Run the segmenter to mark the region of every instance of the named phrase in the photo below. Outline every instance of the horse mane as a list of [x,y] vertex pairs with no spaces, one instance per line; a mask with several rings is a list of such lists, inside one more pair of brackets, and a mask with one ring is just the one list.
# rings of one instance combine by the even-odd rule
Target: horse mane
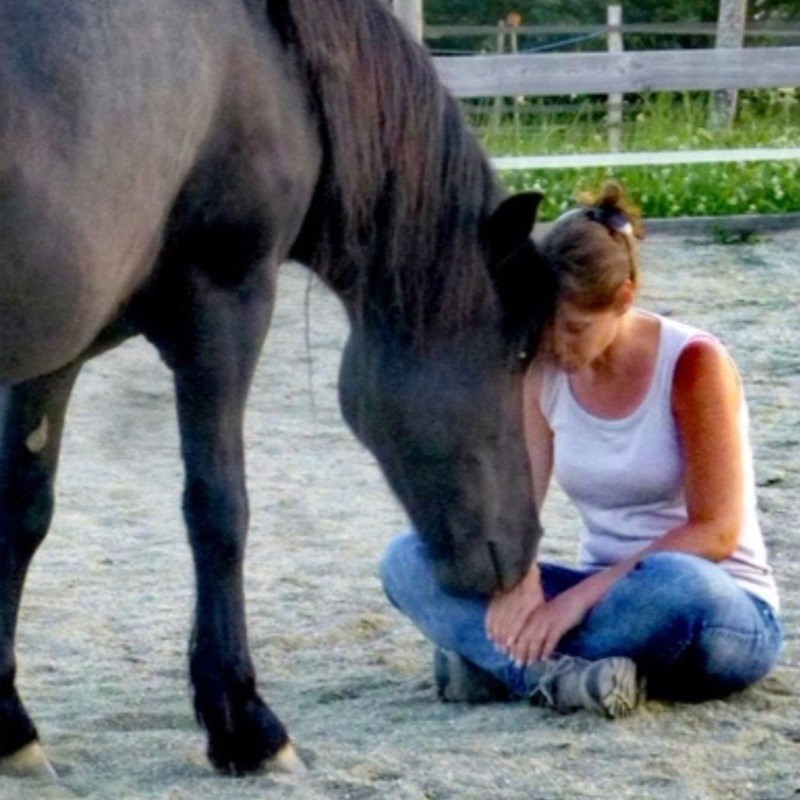
[[464,120],[459,105],[442,87],[427,51],[412,41],[381,0],[268,0],[267,7],[272,24],[306,80],[319,123],[324,155],[321,178],[299,242],[313,242],[308,265],[344,299],[357,321],[386,325],[421,342],[434,330],[451,333],[468,323],[473,314],[487,303],[487,274],[478,231],[480,223],[500,200],[501,192],[486,158]]

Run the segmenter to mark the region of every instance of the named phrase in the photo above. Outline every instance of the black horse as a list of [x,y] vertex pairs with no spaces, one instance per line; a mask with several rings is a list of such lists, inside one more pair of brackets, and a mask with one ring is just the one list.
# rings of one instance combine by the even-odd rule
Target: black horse
[[67,402],[82,362],[135,334],[152,341],[174,376],[185,476],[184,508],[196,573],[196,619],[189,659],[196,714],[209,733],[209,759],[221,771],[241,774],[293,754],[285,728],[258,695],[245,626],[242,568],[248,519],[241,433],[246,394],[269,325],[279,263],[292,258],[309,265],[342,300],[353,326],[341,369],[341,405],[348,424],[376,457],[415,526],[431,546],[442,582],[455,590],[493,591],[517,582],[534,556],[539,536],[522,435],[521,379],[551,301],[552,288],[530,238],[539,196],[523,195],[505,199],[482,153],[422,49],[410,41],[380,0],[0,0],[0,758],[0,770],[42,773],[49,766],[15,687],[15,630],[26,570],[51,521],[59,446]]

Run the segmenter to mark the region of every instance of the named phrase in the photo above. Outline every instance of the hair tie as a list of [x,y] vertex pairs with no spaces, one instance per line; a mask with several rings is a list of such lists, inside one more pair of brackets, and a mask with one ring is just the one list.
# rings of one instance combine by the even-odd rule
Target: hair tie
[[587,215],[590,219],[599,223],[611,230],[622,233],[627,236],[634,236],[634,231],[631,220],[623,211],[616,209],[611,209],[601,206],[595,206],[587,209]]

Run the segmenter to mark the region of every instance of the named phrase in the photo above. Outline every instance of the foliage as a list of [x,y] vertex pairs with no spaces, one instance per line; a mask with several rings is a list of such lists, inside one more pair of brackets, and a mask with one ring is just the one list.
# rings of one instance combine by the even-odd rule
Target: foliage
[[749,4],[749,13],[751,18],[756,19],[773,19],[796,20],[800,18],[800,2],[797,0],[752,0]]
[[503,177],[509,188],[515,191],[534,188],[543,192],[546,198],[542,206],[541,215],[542,220],[552,219],[573,205],[580,190],[599,187],[605,181],[612,178],[621,182],[631,197],[641,208],[646,218],[800,212],[800,172],[797,162],[758,162],[735,164],[704,164],[655,167],[637,167],[504,173]]
[[[429,24],[494,24],[512,11],[520,12],[527,24],[584,23],[605,22],[606,0],[424,0],[425,21]],[[631,22],[681,22],[716,21],[719,0],[639,0],[635,3],[623,4],[625,19]],[[800,16],[800,0],[749,0],[748,9],[750,18],[762,20],[771,18],[796,19]]]
[[[424,0],[425,23],[429,25],[494,25],[513,11],[521,13],[524,25],[605,24],[607,0]],[[713,23],[717,20],[719,0],[643,0],[626,4],[621,0],[625,23]],[[706,47],[710,44],[708,36],[659,34],[655,35],[625,34],[625,50]],[[757,21],[779,23],[800,19],[800,0],[748,0],[748,19]],[[495,49],[495,38],[475,39],[439,39],[429,43],[436,52],[472,52]],[[519,35],[519,47],[523,51],[552,46],[566,37]],[[606,43],[604,35],[569,41],[569,50],[605,49]],[[785,44],[784,39],[774,44]]]
[[[548,195],[542,210],[545,218],[553,217],[572,204],[580,188],[595,187],[610,176],[622,180],[649,216],[712,215],[800,211],[800,171],[797,161],[708,164],[585,170],[546,170],[509,173],[503,176],[511,189],[539,187]],[[654,151],[711,148],[789,147],[800,145],[800,100],[796,89],[740,93],[739,114],[731,130],[716,132],[708,129],[708,93],[663,93],[647,96],[627,95],[622,130],[622,151]],[[531,155],[603,152],[607,139],[605,98],[543,97],[517,100],[464,101],[465,110],[488,150],[495,155]],[[525,24],[604,24],[607,0],[424,0],[427,24],[493,25],[512,11],[520,12]],[[623,16],[627,23],[716,22],[720,0],[640,0],[623,6]],[[776,24],[800,20],[800,0],[748,0],[748,19]],[[625,36],[625,49],[710,46],[708,36]],[[604,35],[573,42],[569,49],[606,49]],[[437,40],[436,48],[477,49],[475,40]],[[520,36],[520,50],[533,49],[553,42],[552,38]],[[477,43],[477,48],[495,49],[494,36]]]
[[[553,218],[572,205],[579,190],[597,187],[610,177],[621,181],[648,217],[698,216],[749,213],[800,212],[800,164],[796,160],[780,162],[719,163],[646,167],[541,170],[508,172],[502,176],[509,188],[515,191],[537,187],[547,196],[542,208],[543,219]],[[661,93],[639,98],[626,108],[622,131],[623,151],[658,151],[766,147],[795,147],[800,145],[800,98],[795,90],[759,91],[742,92],[737,119],[730,130],[717,132],[707,129],[708,93]],[[604,105],[585,102],[574,109],[547,114],[514,115],[513,109],[497,124],[491,116],[477,114],[473,106],[468,114],[484,144],[492,155],[540,155],[607,151]]]
[[547,23],[585,23],[604,21],[606,4],[605,0],[481,0],[424,0],[424,13],[426,24],[469,24],[480,25],[493,24],[502,19],[511,11],[516,11],[522,14],[524,22],[528,24]]

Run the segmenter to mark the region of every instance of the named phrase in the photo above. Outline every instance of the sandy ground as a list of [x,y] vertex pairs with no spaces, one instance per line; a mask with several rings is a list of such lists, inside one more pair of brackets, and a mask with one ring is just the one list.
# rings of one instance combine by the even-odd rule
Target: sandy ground
[[[306,777],[261,776],[237,780],[219,777],[202,763],[203,737],[193,722],[187,691],[185,653],[192,601],[190,560],[179,512],[181,478],[169,376],[143,341],[132,342],[86,366],[70,410],[55,523],[30,575],[21,622],[19,683],[62,781],[56,785],[0,779],[1,800],[269,798],[352,800],[569,800],[607,798],[646,800],[782,800],[800,795],[800,544],[797,530],[799,442],[798,230],[745,245],[717,245],[705,237],[655,237],[646,244],[645,306],[712,329],[729,344],[745,376],[753,417],[762,521],[783,596],[788,639],[778,670],[761,684],[731,699],[694,706],[650,702],[633,718],[610,723],[585,713],[563,716],[517,704],[469,708],[438,703],[431,684],[429,645],[383,599],[375,573],[381,549],[406,522],[370,457],[356,444],[340,420],[335,393],[337,363],[346,328],[337,302],[318,285],[309,291],[311,325],[304,324],[308,275],[295,266],[284,269],[277,311],[250,405],[248,461],[253,517],[248,564],[250,630],[263,693],[287,724],[312,768]],[[570,561],[575,549],[576,520],[557,494],[547,506],[544,556]]]

